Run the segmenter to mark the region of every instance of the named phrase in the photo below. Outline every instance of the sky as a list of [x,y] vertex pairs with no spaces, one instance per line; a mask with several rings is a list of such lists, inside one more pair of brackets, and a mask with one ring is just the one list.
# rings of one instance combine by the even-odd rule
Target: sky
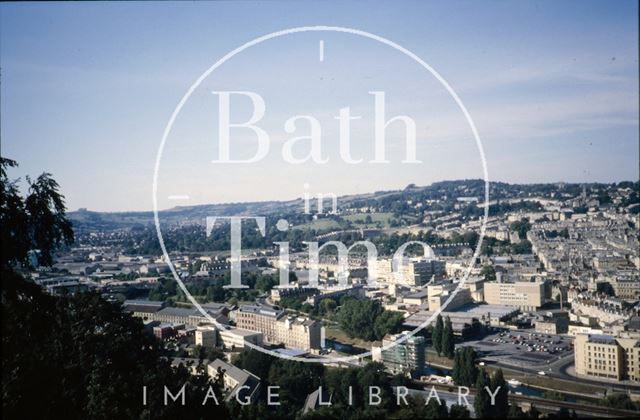
[[[258,37],[289,28],[320,25],[352,28],[378,35],[407,49],[430,65],[455,91],[473,119],[480,137],[490,181],[517,183],[552,182],[614,182],[639,179],[638,54],[638,6],[636,1],[482,1],[379,2],[282,2],[0,3],[0,128],[2,156],[19,161],[13,177],[50,172],[59,181],[69,209],[84,208],[97,211],[139,211],[152,209],[154,170],[161,140],[173,111],[194,82],[225,54]],[[450,179],[483,178],[483,166],[473,133],[459,106],[435,76],[406,55],[375,40],[348,33],[318,31],[281,35],[238,53],[202,80],[176,117],[161,156],[158,175],[158,207],[196,204],[297,198],[305,192],[362,193]],[[255,91],[265,101],[265,116],[257,123],[269,136],[269,155],[255,164],[216,164],[220,108],[216,91]],[[386,130],[389,164],[373,164],[374,99],[370,91],[385,91],[388,119],[405,114],[416,122],[418,164],[402,164],[406,149],[404,125],[395,121]],[[329,162],[293,165],[283,161],[282,151],[296,137],[308,135],[312,117],[320,125],[322,152]],[[351,155],[363,162],[352,165],[341,159],[337,116],[344,106],[361,119],[351,121]],[[247,128],[231,131],[232,158],[245,160],[256,153],[256,135]],[[246,121],[255,109],[247,96],[237,95],[232,100],[233,122]],[[294,156],[306,156],[308,141],[300,140],[292,148]],[[299,115],[298,121],[287,131],[286,121]]]

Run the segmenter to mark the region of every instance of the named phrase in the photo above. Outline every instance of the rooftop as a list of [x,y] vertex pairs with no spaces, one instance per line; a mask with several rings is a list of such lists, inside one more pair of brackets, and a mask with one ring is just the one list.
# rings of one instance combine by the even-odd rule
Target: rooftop
[[242,305],[239,310],[246,313],[253,313],[261,315],[270,316],[275,318],[279,318],[285,311],[275,309],[271,307],[267,306],[259,305]]

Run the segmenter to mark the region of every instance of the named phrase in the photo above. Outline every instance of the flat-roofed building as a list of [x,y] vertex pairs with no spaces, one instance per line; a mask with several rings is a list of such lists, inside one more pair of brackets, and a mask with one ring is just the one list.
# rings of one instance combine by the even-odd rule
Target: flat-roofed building
[[[383,339],[381,347],[372,347],[372,354],[373,360],[382,362],[387,370],[394,374],[403,373],[409,373],[419,375],[425,371],[425,339],[421,336],[411,336],[396,344],[395,343],[409,333],[405,332],[399,334],[387,336]],[[389,346],[389,348],[383,350],[384,346]]]
[[428,302],[428,290],[421,290],[414,293],[407,294],[402,297],[402,302],[407,305],[412,305],[419,306],[424,304]]
[[245,347],[246,343],[250,343],[256,345],[262,345],[263,341],[263,335],[261,332],[245,330],[243,329],[230,327],[226,327],[219,330],[218,332],[221,343],[224,349],[241,349]]
[[446,272],[444,262],[433,258],[403,258],[397,273],[393,271],[393,259],[388,258],[386,259],[378,259],[376,263],[377,273],[378,279],[386,283],[395,284],[401,284],[411,286],[421,286],[426,284],[434,278],[436,279],[443,278]]
[[283,310],[278,310],[268,306],[258,305],[244,305],[237,310],[236,319],[236,325],[240,328],[248,330],[257,331],[262,333],[265,341],[271,344],[283,344],[287,347],[297,348],[305,350],[316,349],[320,349],[321,333],[321,323],[306,318],[286,317]]
[[321,349],[321,323],[307,318],[297,317],[283,317],[276,322],[276,340],[283,344],[288,348],[303,349],[301,350]]
[[229,321],[226,315],[228,312],[228,308],[224,307],[218,310],[203,308],[210,317],[205,316],[199,309],[191,308],[164,307],[163,302],[125,301],[124,310],[133,313],[131,314],[144,320],[157,321],[164,323],[179,323],[194,327],[204,323],[211,323],[211,318],[221,324],[228,324]]
[[568,333],[569,323],[569,316],[568,312],[560,310],[550,310],[546,311],[543,311],[536,314],[535,327],[536,332],[547,334],[564,334]]
[[[465,338],[470,338],[475,336],[482,330],[481,320],[478,315],[467,312],[441,312],[440,315],[444,318],[449,317],[452,323],[453,331],[455,335]],[[422,326],[426,322],[434,316],[435,312],[431,311],[419,311],[405,318],[403,324],[403,328],[408,329],[414,329]],[[436,319],[434,318],[429,325],[434,325]]]
[[634,381],[640,381],[640,342],[637,338],[617,338],[610,335],[578,334],[574,341],[575,369],[578,374],[614,380],[621,380],[628,379]]
[[469,289],[471,297],[475,302],[484,302],[485,298],[484,297],[484,291],[485,277],[468,277],[464,283],[460,287],[464,288]]
[[545,301],[545,283],[542,281],[528,282],[503,282],[495,281],[484,283],[484,296],[486,303],[494,305],[501,305],[517,307],[525,311],[533,311],[542,306]]
[[268,306],[256,305],[243,305],[238,310],[236,314],[236,324],[238,328],[256,331],[263,332],[264,340],[271,343],[276,343],[276,321],[285,314],[283,311]]
[[[453,311],[473,301],[470,290],[465,288],[461,288],[457,290],[448,291],[448,290],[436,295],[429,297],[428,303],[429,311],[436,311],[441,309],[445,309],[448,311]],[[452,300],[445,307],[445,303],[450,299]]]
[[176,335],[176,329],[174,325],[165,323],[153,327],[153,333],[155,337],[161,340],[167,339]]
[[132,316],[140,318],[144,320],[154,320],[152,315],[161,310],[165,306],[164,302],[160,301],[136,300],[126,300],[123,304],[123,311],[131,313]]
[[207,348],[212,348],[216,346],[217,340],[217,332],[214,326],[201,326],[196,329],[195,334],[195,344]]

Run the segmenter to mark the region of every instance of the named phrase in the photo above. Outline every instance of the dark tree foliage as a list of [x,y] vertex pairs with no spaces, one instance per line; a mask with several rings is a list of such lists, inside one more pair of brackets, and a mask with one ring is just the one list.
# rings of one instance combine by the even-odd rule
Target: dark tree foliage
[[468,410],[466,406],[462,405],[455,404],[453,405],[452,405],[449,411],[449,418],[452,419],[466,419],[470,418],[470,411]]
[[30,244],[39,250],[40,254],[38,258],[40,263],[47,266],[52,264],[52,252],[59,246],[63,244],[69,244],[73,242],[73,232],[71,223],[65,216],[66,208],[64,198],[59,192],[59,184],[47,173],[43,173],[32,182],[27,176],[30,185],[28,195],[25,200],[25,209],[27,217]]
[[0,157],[0,181],[1,185],[0,196],[0,233],[1,237],[0,244],[2,251],[0,258],[2,268],[5,269],[10,265],[16,263],[24,264],[30,247],[28,240],[29,236],[27,232],[28,221],[24,208],[24,203],[20,195],[15,181],[9,181],[6,172],[7,168],[17,166],[16,162]]
[[446,404],[444,400],[440,400],[436,398],[431,398],[426,406],[426,412],[425,418],[430,419],[444,419],[448,418],[448,412]]
[[535,405],[532,404],[527,414],[528,418],[531,419],[537,419],[539,418],[541,413],[540,412]]
[[491,281],[496,280],[496,272],[494,267],[490,265],[485,265],[487,266],[483,266],[480,272],[480,275],[483,276],[486,281]]
[[280,359],[258,351],[246,349],[232,361],[235,365],[256,375],[261,379],[261,388],[265,391],[270,386],[280,387],[277,391],[279,405],[267,405],[267,392],[262,393],[258,402],[249,406],[240,406],[234,402],[230,408],[233,418],[288,418],[302,407],[308,395],[320,386],[325,369],[323,365],[315,363],[304,363]]
[[640,410],[640,403],[631,400],[628,394],[622,393],[612,393],[614,394],[607,395],[604,399],[600,400],[600,404],[605,406],[629,410]]
[[490,418],[492,414],[491,405],[491,399],[486,389],[490,384],[489,379],[484,369],[480,369],[476,383],[476,396],[474,400],[474,407],[476,418]]
[[0,225],[2,248],[2,253],[0,264],[5,270],[15,265],[25,266],[27,262],[27,255],[30,250],[39,250],[39,262],[44,265],[50,265],[52,261],[52,255],[58,246],[73,243],[73,232],[71,222],[66,218],[64,198],[59,191],[59,185],[48,173],[44,173],[33,181],[27,177],[29,185],[28,194],[25,198],[21,197],[17,185],[17,180],[13,181],[8,179],[7,171],[8,167],[17,167],[17,162],[4,158],[0,158]]
[[[392,382],[381,363],[372,362],[361,368],[351,368],[327,369],[323,379],[323,389],[327,391],[327,394],[332,396],[331,400],[334,408],[339,408],[332,418],[387,418],[392,411],[398,409],[395,403],[395,396],[393,395]],[[371,387],[380,387],[380,405],[369,404],[369,391]],[[349,387],[352,387],[352,405],[349,404]]]
[[442,352],[442,340],[444,327],[443,322],[442,316],[439,314],[436,319],[436,322],[432,334],[432,344],[434,348],[439,356]]
[[447,316],[445,319],[444,325],[442,333],[442,339],[441,350],[444,355],[449,358],[453,358],[455,349],[454,340],[454,336],[452,324],[451,319]]
[[495,393],[495,404],[491,408],[492,414],[494,418],[503,418],[507,417],[509,409],[508,396],[509,390],[503,375],[502,369],[497,369],[493,374],[491,378],[491,385],[490,385],[492,393]]
[[[143,334],[142,322],[123,312],[119,306],[106,302],[98,294],[88,293],[62,297],[49,296],[34,284],[27,282],[14,272],[4,271],[3,276],[2,305],[2,321],[3,371],[2,375],[3,411],[10,418],[40,418],[97,419],[150,417],[157,418],[171,418],[178,415],[182,418],[201,418],[207,413],[216,413],[223,418],[227,415],[223,405],[216,407],[211,399],[206,407],[201,405],[208,386],[212,386],[220,401],[222,393],[205,375],[191,376],[184,368],[175,370],[161,356],[161,351],[154,337]],[[186,384],[186,406],[182,407],[179,402],[163,406],[163,393],[165,384],[174,395]],[[146,407],[142,402],[142,387],[147,385],[148,399]]]
[[[58,184],[46,173],[30,183],[28,196],[23,200],[19,194],[15,183],[8,180],[5,168],[16,165],[13,161],[2,159],[0,176],[1,188],[0,217],[3,249],[0,270],[2,281],[2,383],[3,415],[9,418],[63,418],[67,419],[168,418],[198,419],[210,416],[228,418],[225,405],[201,404],[210,386],[219,399],[222,395],[219,386],[211,381],[201,368],[198,375],[191,375],[184,367],[175,369],[162,357],[160,345],[153,336],[144,334],[142,322],[123,312],[120,306],[104,301],[96,292],[59,297],[48,295],[37,285],[24,279],[18,271],[26,265],[29,250],[40,250],[39,263],[50,266],[55,247],[73,240],[70,222],[65,217],[64,198],[58,192]],[[164,405],[164,385],[175,395],[185,386],[185,406],[180,401]],[[142,400],[144,385],[148,388],[146,405]]]
[[513,222],[510,226],[510,230],[518,233],[520,239],[525,239],[526,237],[527,232],[531,229],[531,225],[528,219],[529,218],[524,218],[519,221],[517,221]]
[[524,419],[528,418],[526,413],[524,413],[522,409],[516,404],[515,403],[510,405],[509,410],[507,417],[507,418],[512,419]]
[[336,318],[339,323],[341,329],[347,333],[350,337],[357,337],[368,341],[380,340],[386,335],[390,333],[395,333],[399,331],[403,321],[403,317],[401,313],[390,311],[385,311],[379,301],[369,300],[345,299],[338,312]]
[[474,349],[468,345],[457,350],[454,357],[453,378],[456,384],[469,387],[474,386],[476,382],[478,373],[476,365],[476,354]]

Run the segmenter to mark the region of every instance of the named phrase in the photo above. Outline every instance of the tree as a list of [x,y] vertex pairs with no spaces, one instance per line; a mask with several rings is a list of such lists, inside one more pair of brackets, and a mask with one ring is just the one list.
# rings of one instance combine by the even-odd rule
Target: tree
[[401,313],[390,311],[385,311],[379,301],[350,299],[344,299],[336,317],[341,329],[347,333],[350,337],[356,337],[371,341],[382,339],[386,334],[398,332],[404,319]]
[[510,226],[510,230],[518,233],[520,239],[522,239],[526,238],[526,236],[527,232],[531,229],[531,225],[528,219],[529,218],[524,218],[519,221],[517,221],[513,222]]
[[28,262],[28,251],[33,250],[39,250],[39,263],[48,266],[52,264],[52,254],[58,246],[72,243],[74,237],[71,223],[65,216],[66,208],[64,198],[60,193],[58,183],[47,173],[38,176],[34,182],[27,176],[29,187],[27,196],[23,199],[18,192],[17,181],[10,181],[7,176],[6,168],[17,167],[17,162],[0,157],[0,227],[2,243],[2,254],[0,261],[0,267],[8,269],[14,265],[26,266]]
[[509,406],[509,411],[507,417],[507,418],[512,419],[525,419],[528,417],[527,416],[517,404],[514,403]]
[[337,305],[336,301],[330,298],[324,298],[320,303],[321,313],[326,315],[331,314],[335,311]]
[[465,375],[464,371],[463,360],[462,349],[458,349],[455,353],[454,358],[454,363],[452,371],[452,377],[454,382],[459,385],[464,385],[463,382],[465,379]]
[[496,272],[494,267],[490,265],[486,265],[484,266],[483,266],[480,272],[480,275],[484,277],[486,281],[491,281],[496,280]]
[[425,418],[430,419],[445,419],[448,417],[448,413],[446,403],[434,397],[435,398],[431,398],[426,406]]
[[442,339],[441,350],[444,355],[449,358],[453,358],[455,349],[454,341],[454,337],[452,323],[448,315],[445,320],[444,326],[442,334]]
[[494,405],[492,407],[492,414],[494,418],[505,418],[507,415],[509,410],[508,395],[509,392],[508,387],[503,375],[502,369],[497,369],[493,374],[491,378],[491,387],[492,393],[495,393]]
[[[46,173],[30,183],[27,197],[23,201],[14,182],[8,181],[5,169],[16,162],[0,159],[0,179],[2,195],[0,199],[0,219],[3,251],[0,267],[2,282],[2,367],[3,414],[9,418],[150,418],[173,418],[196,419],[208,417],[228,418],[225,406],[202,405],[202,399],[209,385],[218,396],[222,391],[202,372],[192,376],[184,367],[172,368],[154,337],[143,332],[142,322],[123,311],[120,305],[105,301],[98,293],[92,292],[61,296],[50,296],[39,286],[24,279],[18,270],[27,265],[27,253],[35,248],[40,251],[40,264],[51,265],[55,248],[72,240],[71,223],[65,216],[64,197],[58,193],[58,184]],[[185,407],[178,403],[163,405],[163,386],[176,392],[185,386]],[[149,390],[146,406],[135,396],[140,395],[144,385]]]
[[238,354],[232,362],[233,364],[254,374],[262,379],[268,378],[269,371],[271,364],[275,363],[276,359],[272,356],[263,352],[249,349],[245,349],[242,353]]
[[469,387],[474,386],[477,378],[476,355],[475,351],[471,346],[466,346],[459,349],[455,352],[453,372],[452,375],[456,384]]
[[[227,418],[225,407],[212,405],[202,406],[202,399],[209,384],[217,396],[223,395],[205,374],[193,376],[183,367],[174,370],[169,361],[162,357],[161,348],[154,337],[143,333],[143,322],[122,311],[120,306],[103,300],[98,293],[84,293],[59,297],[48,295],[38,286],[25,280],[15,272],[4,272],[3,276],[2,359],[3,413],[9,418],[25,417],[30,418],[147,418],[151,412],[154,418],[203,418],[211,415],[222,418]],[[162,390],[165,385],[174,393],[186,385],[186,405],[163,405]],[[148,405],[144,406],[137,397],[144,386],[148,388]]]
[[515,244],[511,247],[513,253],[516,254],[527,254],[531,253],[532,247],[532,245],[530,241],[526,239],[519,241],[519,243]]
[[540,411],[532,404],[528,412],[528,417],[531,419],[538,419],[540,416]]
[[8,269],[14,264],[22,264],[26,263],[28,251],[30,246],[29,241],[29,236],[27,232],[27,215],[24,208],[24,203],[18,191],[17,181],[9,181],[6,172],[7,168],[17,166],[17,162],[0,157],[0,181],[1,185],[0,198],[0,231],[1,239],[0,244],[2,251],[0,255],[1,268]]
[[470,413],[468,409],[464,406],[462,405],[455,404],[450,407],[449,412],[449,418],[454,419],[466,419],[470,418]]
[[402,313],[393,311],[385,311],[378,315],[374,322],[374,331],[376,339],[380,340],[386,335],[390,333],[396,333],[400,331],[402,324],[404,320]]
[[442,343],[443,329],[444,329],[442,316],[439,314],[437,317],[435,325],[432,334],[432,344],[439,357],[442,350]]
[[636,403],[631,400],[628,394],[622,393],[614,393],[608,395],[602,400],[600,400],[600,404],[606,406],[622,409],[631,410],[640,410],[640,403]]
[[464,348],[464,361],[466,369],[466,372],[468,379],[469,386],[472,386],[476,382],[478,375],[478,368],[476,363],[477,359],[477,355],[473,347],[468,346]]
[[476,383],[476,396],[474,400],[474,407],[476,418],[490,418],[492,413],[491,406],[491,399],[486,389],[489,385],[489,381],[486,373],[484,369],[480,369]]

